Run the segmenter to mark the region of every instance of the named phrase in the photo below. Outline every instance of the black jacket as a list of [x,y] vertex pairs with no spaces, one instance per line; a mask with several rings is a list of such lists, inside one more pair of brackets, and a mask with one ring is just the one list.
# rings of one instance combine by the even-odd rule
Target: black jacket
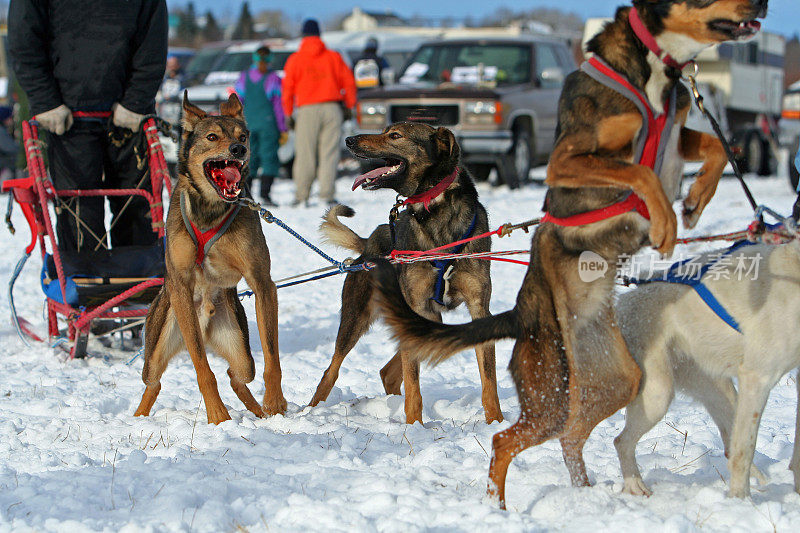
[[109,110],[116,101],[135,113],[146,114],[154,111],[154,98],[165,73],[168,33],[167,9],[165,0],[11,0],[8,17],[8,45],[12,68],[21,86],[28,95],[33,115],[52,109],[64,103],[72,110]]

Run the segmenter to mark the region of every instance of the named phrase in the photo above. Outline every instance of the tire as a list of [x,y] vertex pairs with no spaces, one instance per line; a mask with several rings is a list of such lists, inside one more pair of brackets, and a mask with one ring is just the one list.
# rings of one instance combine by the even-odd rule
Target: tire
[[791,146],[789,154],[788,169],[788,173],[793,192],[797,191],[800,174],[794,163],[796,155],[800,149],[800,137],[798,137]]
[[487,181],[491,171],[494,167],[494,165],[490,163],[477,163],[468,165],[468,169],[474,180],[477,182]]
[[761,133],[755,130],[751,130],[745,135],[743,168],[745,172],[755,173],[760,176],[768,176],[773,174],[774,165],[767,141],[762,137]]
[[500,180],[512,188],[517,188],[521,184],[530,181],[531,162],[532,158],[530,133],[524,129],[516,129],[513,137],[512,146],[508,154],[502,158],[501,164],[497,166]]

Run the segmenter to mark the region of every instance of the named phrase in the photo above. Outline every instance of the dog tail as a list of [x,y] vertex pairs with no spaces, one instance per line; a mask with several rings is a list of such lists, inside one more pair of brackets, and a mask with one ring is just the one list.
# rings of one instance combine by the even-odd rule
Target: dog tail
[[355,213],[353,209],[344,205],[338,204],[328,209],[323,218],[323,222],[320,224],[319,229],[325,240],[339,246],[353,251],[359,254],[363,254],[366,248],[367,239],[361,237],[348,227],[341,222],[337,217],[353,217]]
[[433,321],[419,315],[410,307],[404,297],[394,268],[385,260],[375,260],[376,266],[373,272],[373,278],[378,294],[378,299],[384,319],[391,328],[393,338],[398,341],[400,349],[412,356],[415,360],[428,362],[435,365],[468,348],[500,339],[517,337],[519,329],[515,308],[497,315],[478,319],[466,324],[450,325]]

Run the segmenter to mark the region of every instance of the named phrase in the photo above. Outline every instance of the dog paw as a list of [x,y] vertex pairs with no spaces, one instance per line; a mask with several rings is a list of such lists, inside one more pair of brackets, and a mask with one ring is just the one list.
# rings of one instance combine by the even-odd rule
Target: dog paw
[[716,182],[709,183],[698,178],[692,186],[687,196],[683,202],[682,219],[684,228],[691,229],[695,226],[699,218],[706,206],[714,196],[716,189]]
[[733,487],[733,486],[729,489],[727,494],[728,498],[732,498],[745,499],[750,497],[750,492],[749,487]]
[[264,396],[262,407],[266,416],[281,415],[285,415],[288,404],[282,394],[278,394],[277,396],[273,397]]
[[677,236],[677,218],[673,210],[670,208],[665,210],[650,210],[651,216],[651,224],[649,232],[650,241],[652,246],[665,256],[670,256],[676,244]]
[[207,416],[209,424],[219,424],[226,421],[231,420],[231,418],[227,410],[223,405],[219,405],[221,406],[211,408],[207,408]]
[[644,496],[648,497],[652,495],[652,491],[647,486],[640,477],[635,477],[633,478],[626,478],[624,481],[624,485],[622,491],[623,493],[638,496]]

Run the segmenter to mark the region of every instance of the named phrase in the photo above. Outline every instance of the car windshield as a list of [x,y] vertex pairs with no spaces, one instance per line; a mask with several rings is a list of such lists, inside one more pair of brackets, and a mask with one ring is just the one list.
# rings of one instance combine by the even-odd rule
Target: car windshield
[[218,58],[224,53],[224,48],[208,48],[199,51],[191,60],[186,67],[186,74],[191,75],[209,72]]
[[445,82],[468,84],[486,83],[496,85],[516,84],[529,82],[531,75],[531,46],[522,44],[493,44],[471,43],[422,46],[411,58],[399,79],[400,83],[422,83],[437,84]]
[[[214,68],[214,72],[239,72],[248,68],[252,63],[253,52],[232,52],[225,55],[219,63]],[[271,58],[270,67],[274,70],[282,70],[288,58],[292,51],[283,50],[279,51],[271,51]]]

